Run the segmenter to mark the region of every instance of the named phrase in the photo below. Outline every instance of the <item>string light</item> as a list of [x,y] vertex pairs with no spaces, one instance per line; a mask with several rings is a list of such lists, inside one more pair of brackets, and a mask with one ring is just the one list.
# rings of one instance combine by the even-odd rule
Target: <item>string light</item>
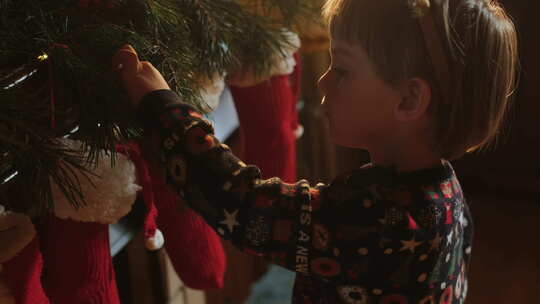
[[40,61],[46,61],[44,60],[48,59],[48,54],[44,53],[36,58]]

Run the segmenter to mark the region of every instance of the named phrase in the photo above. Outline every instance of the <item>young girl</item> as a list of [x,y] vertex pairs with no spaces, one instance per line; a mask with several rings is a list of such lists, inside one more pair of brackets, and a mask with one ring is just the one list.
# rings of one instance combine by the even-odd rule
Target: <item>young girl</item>
[[212,136],[212,127],[194,110],[171,91],[159,73],[148,62],[139,62],[135,51],[129,47],[122,48],[114,59],[115,66],[122,65],[121,78],[147,130],[162,139],[159,156],[165,164],[170,184],[188,198],[192,208],[199,212],[219,234],[245,252],[263,256],[298,273],[294,291],[293,303],[464,303],[467,291],[467,275],[471,251],[472,221],[457,178],[448,160],[458,158],[469,150],[486,146],[498,132],[515,85],[517,60],[515,28],[503,9],[493,0],[441,0],[433,1],[381,0],[328,0],[323,12],[330,23],[332,64],[320,81],[333,139],[339,145],[368,149],[373,164],[338,177],[330,184],[311,188],[305,180],[289,185],[277,179],[261,180],[258,169],[244,164]]

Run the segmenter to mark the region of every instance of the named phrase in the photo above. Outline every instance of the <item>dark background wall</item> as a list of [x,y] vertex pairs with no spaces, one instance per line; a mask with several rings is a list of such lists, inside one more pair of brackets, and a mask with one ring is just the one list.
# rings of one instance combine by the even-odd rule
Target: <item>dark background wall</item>
[[506,135],[497,149],[487,153],[469,156],[456,163],[456,169],[462,176],[465,191],[469,192],[469,200],[475,221],[476,231],[471,277],[470,294],[468,303],[474,304],[523,303],[540,303],[538,292],[540,285],[540,244],[538,239],[540,216],[540,92],[538,88],[540,81],[540,21],[537,15],[538,1],[508,1],[502,1],[517,24],[520,36],[522,69],[520,86],[515,104],[507,128],[503,131]]

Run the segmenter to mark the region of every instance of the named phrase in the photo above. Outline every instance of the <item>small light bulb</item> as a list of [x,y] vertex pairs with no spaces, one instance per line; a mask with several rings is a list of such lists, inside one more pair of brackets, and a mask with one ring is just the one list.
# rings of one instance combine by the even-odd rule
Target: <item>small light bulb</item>
[[43,53],[43,54],[37,57],[37,58],[39,61],[43,61],[47,59],[48,59],[48,55],[45,53]]

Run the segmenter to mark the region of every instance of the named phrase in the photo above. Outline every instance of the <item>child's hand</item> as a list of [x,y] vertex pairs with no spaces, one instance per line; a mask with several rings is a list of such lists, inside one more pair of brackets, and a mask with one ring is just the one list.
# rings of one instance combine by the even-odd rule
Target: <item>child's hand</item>
[[125,45],[117,51],[117,52],[113,57],[113,67],[115,71],[118,71],[122,83],[130,98],[133,105],[137,107],[144,96],[152,91],[164,89],[171,89],[160,73],[151,63],[145,61],[141,62],[135,50],[129,45]]
[[33,224],[28,216],[19,213],[5,212],[3,210],[3,206],[0,205],[0,231],[0,263],[10,260],[12,258],[29,244],[35,236],[36,233]]

